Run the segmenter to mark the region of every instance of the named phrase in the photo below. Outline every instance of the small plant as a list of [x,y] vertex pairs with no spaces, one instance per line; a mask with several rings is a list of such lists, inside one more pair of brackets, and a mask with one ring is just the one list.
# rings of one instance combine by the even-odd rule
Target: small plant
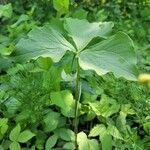
[[10,133],[9,137],[12,142],[11,143],[9,147],[10,147],[10,150],[21,150],[21,147],[19,143],[25,143],[33,137],[36,135],[29,130],[25,130],[21,132],[21,128],[19,124],[10,132]]
[[[86,143],[95,149],[99,149],[99,144],[94,140],[88,140],[86,134],[82,132],[78,133],[79,113],[79,103],[82,92],[81,76],[82,72],[87,71],[96,71],[97,75],[101,76],[111,71],[116,77],[123,77],[129,80],[136,81],[138,73],[136,67],[136,59],[135,55],[133,42],[127,34],[123,32],[119,32],[114,35],[109,36],[113,26],[113,22],[109,22],[97,23],[99,22],[90,23],[86,20],[81,20],[69,18],[60,21],[56,24],[52,23],[43,27],[37,27],[30,31],[27,38],[24,38],[20,40],[16,47],[15,55],[14,60],[18,62],[18,61],[23,63],[32,59],[36,59],[39,57],[50,57],[54,63],[59,64],[63,58],[63,60],[67,58],[71,59],[72,65],[75,69],[76,73],[76,88],[74,96],[76,101],[75,102],[75,106],[74,119],[75,147],[78,149],[82,150],[89,149],[84,147]],[[118,131],[114,126],[110,125],[106,128],[105,126],[100,124],[93,129],[90,134],[91,137],[96,136],[103,132],[101,141],[105,143],[104,139],[111,140],[112,131],[115,130],[120,139],[122,138]],[[55,105],[57,102],[57,98],[60,94],[56,92],[51,95],[51,99]],[[98,128],[101,130],[95,135],[95,130],[96,132]],[[105,145],[102,144],[102,148],[105,149]],[[108,149],[111,149],[111,146],[108,146]],[[60,105],[59,108],[64,107]],[[59,100],[63,101],[63,98]],[[66,102],[63,104],[66,105]],[[51,137],[54,138],[58,137]]]
[[0,140],[4,139],[3,138],[3,137],[7,131],[8,130],[8,126],[7,122],[8,124],[8,119],[7,118],[3,118],[1,119],[0,120]]

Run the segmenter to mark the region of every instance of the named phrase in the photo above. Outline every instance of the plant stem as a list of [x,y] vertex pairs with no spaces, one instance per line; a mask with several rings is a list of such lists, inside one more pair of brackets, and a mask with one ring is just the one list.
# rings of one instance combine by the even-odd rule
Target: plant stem
[[75,149],[78,150],[77,138],[78,130],[78,125],[79,121],[78,116],[78,107],[80,99],[80,93],[81,95],[80,88],[80,68],[78,60],[78,57],[77,60],[77,74],[76,83],[76,87],[75,100],[76,100],[75,105],[75,115],[74,126],[75,140]]

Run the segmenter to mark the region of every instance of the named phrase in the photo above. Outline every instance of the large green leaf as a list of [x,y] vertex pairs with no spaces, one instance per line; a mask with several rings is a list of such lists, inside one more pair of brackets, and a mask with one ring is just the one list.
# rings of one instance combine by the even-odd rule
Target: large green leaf
[[79,56],[79,63],[81,67],[85,70],[92,70],[96,71],[97,74],[100,75],[106,74],[108,72],[113,72],[115,76],[119,77],[123,77],[129,80],[136,80],[137,74],[137,70],[135,66],[136,64],[136,59],[134,50],[134,46],[132,41],[129,36],[122,32],[118,32],[116,35],[112,36],[106,40],[103,41],[81,52]]
[[78,50],[79,51],[83,50],[87,45],[94,37],[98,37],[98,36],[102,37],[106,37],[106,36],[111,30],[113,26],[113,24],[112,22],[96,23],[98,22],[93,23],[89,23],[87,20],[83,20],[67,18],[65,22],[65,28],[68,32],[69,34],[72,38],[75,43]]
[[20,124],[17,124],[17,125],[10,133],[9,137],[11,141],[18,142],[18,140],[20,133],[21,129]]
[[[108,33],[112,30],[113,24],[110,22],[99,23],[97,22],[93,23],[89,23],[87,20],[83,20],[67,18],[64,22],[64,27],[68,34],[68,39],[64,30],[56,30],[57,28],[50,26],[45,26],[40,28],[36,28],[31,31],[28,35],[28,39],[21,39],[17,45],[16,54],[15,60],[23,62],[23,61],[27,61],[31,59],[35,59],[40,56],[46,57],[50,57],[55,62],[57,62],[63,57],[67,50],[72,51],[78,56],[79,60],[79,64],[82,69],[87,70],[93,70],[99,75],[103,75],[109,72],[113,72],[116,77],[123,77],[129,80],[136,80],[137,74],[137,70],[135,66],[136,64],[136,59],[135,55],[133,42],[128,35],[122,32],[119,32],[111,37],[107,38]],[[98,42],[99,40],[94,40],[92,43],[91,40],[96,37],[101,37],[106,39]],[[76,51],[74,47],[70,42],[72,41],[76,46]],[[99,43],[89,46],[90,45],[97,42]],[[66,38],[70,41],[69,43]],[[69,38],[71,36],[72,40]]]
[[81,133],[78,133],[77,137],[77,141],[79,148],[79,150],[100,150],[100,145],[97,140],[93,139],[88,139],[86,134],[83,132],[79,132]]
[[56,92],[52,92],[51,95],[51,99],[52,103],[61,108],[61,111],[64,116],[69,117],[74,117],[75,105],[75,99],[74,101],[73,96],[69,91],[65,90],[65,91]]
[[17,48],[15,52],[16,54],[15,60],[18,61],[22,62],[27,61],[31,59],[35,59],[39,57],[40,56],[47,57],[51,57],[54,62],[58,62],[63,56],[67,50],[71,50],[74,51],[74,47],[58,32],[52,28],[48,26],[44,26],[46,27],[38,27],[29,32],[28,37],[28,39],[21,39],[17,45],[16,44],[16,48]]
[[36,135],[29,130],[24,130],[26,131],[21,132],[18,138],[18,141],[21,143],[25,143],[33,137]]

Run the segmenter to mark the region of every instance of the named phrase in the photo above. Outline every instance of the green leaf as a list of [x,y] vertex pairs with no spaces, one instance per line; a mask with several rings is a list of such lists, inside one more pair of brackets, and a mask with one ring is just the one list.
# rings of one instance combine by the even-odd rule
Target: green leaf
[[21,105],[21,102],[13,97],[11,97],[8,102],[7,100],[5,104],[7,111],[7,113],[9,116],[13,116]]
[[77,74],[65,74],[67,73],[63,70],[61,74],[61,76],[63,80],[64,81],[68,82],[72,82],[76,80]]
[[19,143],[17,142],[12,142],[9,147],[10,149],[11,150],[21,150],[21,147]]
[[61,140],[70,141],[75,141],[75,136],[73,131],[69,129],[63,128],[59,128],[61,129],[57,129],[55,130],[55,134],[57,134],[59,138],[63,139]]
[[66,142],[68,143],[64,144],[63,149],[68,150],[74,150],[75,148],[75,144],[71,142]]
[[64,116],[69,117],[74,117],[75,101],[73,98],[73,96],[70,92],[66,90],[67,91],[53,92],[51,94],[51,99],[52,103],[61,108],[61,110]]
[[122,104],[121,111],[126,117],[128,114],[134,115],[132,114],[136,114],[136,113],[133,108],[132,108],[130,104],[124,104],[123,106]]
[[84,132],[81,132],[77,134],[77,141],[79,148],[79,150],[90,150],[90,146],[88,141],[87,136]]
[[35,59],[39,57],[39,56],[46,57],[51,57],[54,62],[58,62],[63,56],[67,50],[71,50],[74,51],[74,47],[58,32],[49,26],[44,26],[46,27],[38,27],[29,32],[28,37],[28,39],[21,39],[17,45],[16,46],[16,52],[15,50],[16,55],[14,59],[21,62],[27,61],[31,59]]
[[129,80],[137,80],[137,70],[135,66],[136,64],[136,59],[135,55],[133,42],[130,38],[129,36],[122,32],[118,32],[117,34],[108,38],[108,39],[101,42],[97,44],[90,47],[91,48],[86,49],[80,53],[79,58],[79,63],[82,69],[87,70],[94,70],[99,75],[103,75],[109,72],[113,72],[116,77],[123,77]]
[[120,133],[116,127],[112,125],[109,125],[107,129],[107,132],[115,138],[117,139],[121,139],[122,140],[123,139]]
[[102,96],[102,97],[100,101],[100,102],[89,103],[89,104],[94,112],[95,112],[97,116],[101,116],[100,115],[107,118],[116,113],[119,111],[120,105],[116,102],[117,101],[113,99],[108,97],[109,96],[103,95]]
[[46,144],[47,137],[46,133],[42,130],[39,130],[36,134],[36,139],[35,146],[36,144],[36,149],[43,149],[44,150],[45,142]]
[[3,135],[7,132],[8,126],[6,123],[5,126],[4,124],[1,128],[0,126],[0,133]]
[[147,123],[143,123],[143,127],[144,131],[148,134],[150,134],[150,122],[145,122]]
[[21,132],[18,138],[18,142],[23,143],[25,143],[33,137],[36,135],[29,130],[24,130],[26,131]]
[[61,15],[67,13],[67,12],[69,8],[69,0],[53,0],[53,6]]
[[[51,57],[54,62],[59,62],[62,57],[63,57],[67,50],[74,52],[79,59],[79,64],[82,69],[87,70],[91,70],[95,71],[99,75],[103,75],[111,71],[116,77],[123,77],[127,79],[136,81],[138,73],[135,66],[137,62],[135,55],[133,42],[128,35],[122,32],[119,32],[111,37],[107,38],[108,33],[112,30],[113,24],[110,22],[99,23],[95,22],[90,24],[87,20],[82,20],[67,18],[64,24],[65,29],[68,33],[68,36],[72,38],[76,46],[77,50],[65,39],[66,35],[65,31],[63,36],[62,29],[57,31],[51,26],[38,27],[32,30],[28,35],[28,39],[21,39],[17,45],[15,60],[22,62],[37,58],[40,56],[47,57]],[[91,46],[88,45],[94,37],[100,37],[107,39],[100,42]],[[98,42],[98,39],[93,43]],[[69,41],[71,41],[69,37]]]
[[7,118],[3,118],[1,119],[0,117],[0,127],[1,127],[7,124],[8,120]]
[[100,150],[100,145],[96,139],[91,139],[90,141],[89,139],[90,150]]
[[81,8],[78,9],[77,8],[73,14],[72,13],[73,18],[84,19],[88,18],[87,17],[88,11],[85,10]]
[[51,136],[47,139],[45,147],[46,150],[49,150],[54,147],[57,142],[58,138],[58,136],[54,134],[54,135]]
[[87,135],[83,132],[79,132],[81,133],[78,133],[77,137],[77,141],[79,148],[79,150],[100,150],[100,146],[97,140],[93,139],[89,140],[87,137]]
[[15,48],[13,44],[8,45],[10,46],[5,46],[2,44],[0,44],[0,50],[1,48],[0,55],[4,56],[8,56],[12,53]]
[[0,18],[3,17],[10,18],[12,15],[12,7],[11,3],[4,5],[0,5]]
[[72,38],[75,43],[78,50],[79,51],[83,50],[94,37],[106,37],[107,34],[112,30],[113,24],[112,22],[108,22],[100,23],[102,22],[96,23],[90,23],[86,20],[73,19],[69,18],[65,20],[65,28],[68,32],[69,34]]
[[93,137],[98,136],[104,132],[106,131],[106,129],[105,125],[101,124],[97,124],[99,125],[94,126],[90,132],[89,137]]
[[51,90],[55,91],[59,91],[60,89],[61,75],[61,70],[56,67],[52,66],[51,66],[49,70],[43,73],[43,87],[46,89],[50,90],[51,92]]
[[107,132],[104,132],[100,137],[101,142],[102,146],[102,150],[112,150],[112,139],[111,135],[107,134]]
[[60,114],[56,112],[52,111],[50,111],[45,117],[44,115],[44,119],[43,122],[44,120],[43,128],[44,126],[44,131],[48,132],[52,131],[57,128],[59,122]]
[[37,59],[37,63],[39,67],[43,69],[48,70],[51,66],[53,64],[51,59],[49,57],[43,58],[44,57],[40,57]]
[[18,124],[10,133],[9,137],[11,141],[18,142],[19,135],[21,130],[20,124]]
[[15,28],[21,24],[21,23],[26,21],[29,20],[29,16],[24,14],[22,14],[15,23],[11,25],[11,28]]

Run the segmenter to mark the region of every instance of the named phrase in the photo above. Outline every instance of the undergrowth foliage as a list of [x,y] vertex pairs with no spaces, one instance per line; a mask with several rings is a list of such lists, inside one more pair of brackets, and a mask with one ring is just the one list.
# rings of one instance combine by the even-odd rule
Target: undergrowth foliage
[[[148,40],[140,46],[138,39],[142,38],[143,42],[145,38],[144,34],[150,32],[143,27],[147,26],[148,2],[138,3],[134,6],[134,1],[126,4],[119,0],[115,1],[73,1],[66,0],[60,1],[56,0],[28,1],[24,0],[6,4],[5,0],[0,6],[0,17],[2,24],[0,24],[0,60],[0,134],[0,150],[55,150],[59,149],[64,150],[110,150],[115,149],[124,150],[128,149],[145,150],[150,150],[150,100],[149,85],[139,85],[137,82],[138,71],[149,71]],[[144,23],[140,29],[143,34],[138,36],[137,27],[133,32],[132,25],[136,24],[140,25],[139,19],[131,12],[133,6],[139,16],[143,16]],[[137,11],[139,6],[144,8],[142,12]],[[136,18],[132,23],[130,19],[131,15]],[[142,53],[137,50],[143,46]],[[107,14],[108,8],[113,14]],[[135,40],[134,44],[130,36]],[[110,9],[112,5],[114,9]],[[118,13],[119,15],[112,15]]]
[[[18,62],[27,61],[31,59],[35,59],[40,56],[45,57],[50,57],[54,62],[59,63],[59,62],[65,54],[67,50],[72,52],[75,59],[72,59],[71,62],[76,63],[75,69],[76,73],[76,86],[74,99],[69,91],[50,92],[50,99],[52,103],[60,108],[63,115],[67,117],[73,117],[74,118],[75,145],[74,145],[76,149],[84,149],[87,147],[96,147],[93,149],[99,149],[100,147],[97,140],[89,140],[88,145],[84,143],[88,141],[86,134],[83,132],[78,133],[79,116],[80,116],[79,110],[80,102],[80,97],[82,94],[82,87],[80,71],[81,69],[86,70],[93,70],[99,75],[103,75],[108,72],[112,72],[118,77],[122,76],[130,80],[136,80],[137,71],[135,66],[136,64],[136,60],[134,52],[134,48],[132,40],[123,32],[119,32],[115,35],[109,37],[107,36],[111,29],[113,25],[111,22],[97,23],[89,23],[88,21],[68,18],[61,22],[65,28],[61,28],[61,32],[58,31],[51,26],[48,26],[40,28],[36,28],[29,32],[27,39],[21,39],[16,47],[15,56],[13,59]],[[107,118],[119,111],[120,106],[116,102],[115,100],[108,101],[102,98],[100,102],[92,103],[88,103],[91,108],[97,116],[102,116]],[[108,126],[107,130],[103,124],[104,131],[97,134],[101,137],[102,149],[107,149],[105,148],[106,144],[105,143],[108,139],[110,142],[109,150],[112,146],[112,136],[114,136],[115,132],[118,139],[123,140],[118,130],[115,126],[111,125]],[[70,42],[66,41],[67,34],[71,37]],[[94,41],[95,36],[100,38]],[[34,101],[31,95],[32,103]],[[88,136],[94,136],[92,133]],[[31,104],[32,110],[34,108]],[[38,95],[36,92],[36,98]],[[58,119],[57,117],[52,119]]]

